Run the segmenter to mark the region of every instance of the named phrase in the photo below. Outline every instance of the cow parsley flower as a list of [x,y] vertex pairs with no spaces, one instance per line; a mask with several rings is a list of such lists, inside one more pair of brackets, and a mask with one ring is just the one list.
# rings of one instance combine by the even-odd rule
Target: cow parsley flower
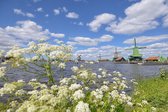
[[76,90],[78,91],[74,91],[76,92],[72,95],[74,100],[78,100],[85,97],[85,95],[82,90]]
[[78,89],[82,87],[81,86],[80,84],[73,83],[75,84],[70,84],[72,85],[68,88],[73,91]]
[[6,72],[6,67],[0,67],[0,78],[4,76]]
[[78,103],[75,108],[74,112],[91,112],[89,108],[89,104],[85,103],[82,101],[78,102]]

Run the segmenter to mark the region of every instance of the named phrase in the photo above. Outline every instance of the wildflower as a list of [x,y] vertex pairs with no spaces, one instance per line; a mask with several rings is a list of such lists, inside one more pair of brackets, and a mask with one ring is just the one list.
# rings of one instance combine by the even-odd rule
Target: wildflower
[[66,112],[71,112],[71,110],[69,109],[67,109]]
[[6,67],[0,67],[0,78],[4,76],[6,72]]
[[38,80],[36,79],[31,79],[30,81],[32,82],[36,82]]
[[97,100],[101,100],[103,97],[103,92],[101,90],[97,89],[96,90],[91,92],[91,96],[94,96]]
[[22,83],[26,82],[21,79],[16,82]]
[[86,87],[83,89],[88,90],[89,90],[89,87]]
[[65,63],[61,63],[57,66],[60,68],[65,69],[65,65],[66,67]]
[[37,107],[34,106],[36,105],[31,105],[27,108],[27,112],[33,112],[37,111]]
[[109,81],[103,81],[103,84],[108,85],[109,83]]
[[71,68],[73,72],[77,72],[78,71],[78,67],[76,66],[74,66]]
[[113,112],[115,110],[115,106],[113,105],[111,105],[111,109],[109,109]]
[[78,75],[83,79],[87,79],[89,76],[88,72],[85,70],[83,71]]
[[102,71],[104,69],[100,68],[99,67],[99,71]]
[[142,100],[142,104],[147,105],[149,103],[145,100]]
[[132,107],[133,105],[133,103],[129,101],[127,103],[128,106]]
[[89,104],[85,103],[82,101],[78,102],[78,103],[75,108],[74,112],[91,112],[89,108]]
[[73,91],[78,89],[82,87],[80,86],[82,85],[78,84],[74,83],[76,84],[70,84],[72,85],[68,88]]
[[70,79],[71,78],[64,78],[60,81],[61,85],[67,85],[69,83]]
[[76,90],[78,91],[74,91],[76,92],[72,95],[74,100],[78,100],[85,97],[85,95],[82,90]]
[[101,78],[103,77],[100,75],[98,75],[99,80]]
[[109,87],[105,85],[104,85],[102,86],[101,86],[100,90],[106,92],[109,90]]
[[110,92],[111,97],[114,99],[118,98],[119,96],[119,94],[117,90],[112,90],[114,91]]
[[21,89],[21,90],[16,91],[16,93],[14,93],[18,96],[21,96],[26,94],[27,92],[25,90]]
[[152,112],[156,112],[156,108],[155,107],[151,107]]
[[57,90],[58,88],[58,86],[56,85],[52,85],[51,88],[53,90]]

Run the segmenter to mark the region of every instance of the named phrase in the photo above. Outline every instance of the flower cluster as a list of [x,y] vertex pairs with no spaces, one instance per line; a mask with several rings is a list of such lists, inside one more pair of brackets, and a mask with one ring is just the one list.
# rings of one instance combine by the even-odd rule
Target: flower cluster
[[[51,83],[41,82],[36,79],[31,80],[26,82],[22,80],[19,80],[15,82],[5,83],[1,89],[0,87],[0,93],[1,97],[6,95],[10,96],[7,99],[9,103],[6,104],[7,112],[41,112],[112,112],[129,111],[136,112],[151,111],[153,112],[157,110],[149,104],[146,100],[138,101],[134,100],[126,91],[129,87],[126,79],[121,73],[117,72],[111,73],[105,69],[99,68],[99,73],[95,73],[90,69],[84,68],[84,65],[74,66],[70,69],[74,72],[70,77],[62,77],[57,79],[56,83],[53,76],[54,74],[53,67],[56,66],[61,72],[66,66],[66,62],[70,59],[71,55],[71,47],[67,46],[63,44],[59,45],[51,45],[47,43],[41,43],[37,44],[33,42],[28,44],[28,48],[21,48],[15,47],[11,50],[6,53],[6,56],[10,58],[6,61],[16,67],[21,66],[21,69],[41,76],[45,76],[48,78],[48,82],[53,82]],[[5,67],[0,67],[0,76],[4,76],[6,69]],[[38,67],[42,69],[36,71],[35,67],[30,66],[30,64]],[[85,62],[88,64],[94,64],[94,62]],[[29,71],[30,67],[33,70]],[[135,84],[137,82],[131,81]]]
[[[74,73],[71,77],[67,78],[60,79],[60,80],[58,84],[51,85],[47,85],[39,82],[35,79],[30,80],[27,84],[34,88],[31,90],[26,90],[19,88],[18,90],[18,85],[13,83],[9,84],[5,84],[3,89],[1,87],[1,91],[4,89],[5,93],[4,91],[1,95],[14,93],[15,96],[21,98],[25,98],[24,100],[12,102],[14,106],[8,107],[11,112],[15,111],[18,112],[29,111],[34,112],[38,111],[51,112],[59,111],[66,112],[92,112],[96,111],[100,112],[103,111],[107,111],[114,112],[119,111],[120,108],[124,109],[124,111],[139,111],[144,109],[148,111],[152,111],[157,110],[153,107],[151,107],[149,103],[145,100],[143,100],[139,102],[136,101],[124,91],[128,88],[126,78],[125,78],[118,72],[111,73],[111,75],[108,75],[108,72],[99,74],[103,77],[98,79],[98,75],[88,70],[81,68],[76,69],[76,66],[71,69],[75,68]],[[24,81],[19,81],[16,83],[24,83]]]

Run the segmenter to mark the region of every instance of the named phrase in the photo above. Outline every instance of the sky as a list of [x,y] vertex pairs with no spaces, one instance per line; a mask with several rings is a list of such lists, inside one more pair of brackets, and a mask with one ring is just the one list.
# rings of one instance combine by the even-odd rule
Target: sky
[[145,46],[146,48],[140,50],[144,58],[151,56],[158,56],[162,55],[168,57],[168,0],[0,0],[0,49],[7,50],[16,45],[24,47],[31,41],[37,41],[41,39],[47,39],[47,42],[51,44],[56,44],[56,40],[62,41],[67,44],[73,46],[73,50],[74,58],[78,55],[82,55],[82,59],[95,60],[100,55],[105,59],[112,59],[113,57],[115,48],[117,48],[120,55],[126,58],[133,52],[125,49],[133,47],[133,39],[136,38],[138,46]]

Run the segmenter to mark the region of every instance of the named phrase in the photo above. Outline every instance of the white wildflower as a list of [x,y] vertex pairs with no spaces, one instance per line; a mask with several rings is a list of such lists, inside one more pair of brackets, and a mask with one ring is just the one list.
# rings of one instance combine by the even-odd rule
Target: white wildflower
[[145,100],[142,100],[142,104],[147,105],[149,103]]
[[71,68],[73,72],[76,72],[80,69],[76,66],[74,66]]
[[4,76],[6,72],[6,67],[0,67],[0,78]]
[[99,67],[99,71],[102,71],[104,69],[100,68]]
[[109,90],[109,87],[105,85],[104,85],[102,86],[101,86],[100,90],[106,92]]
[[91,96],[94,96],[97,100],[101,100],[103,97],[103,92],[101,90],[97,89],[96,90],[91,92]]
[[76,92],[72,95],[74,100],[78,100],[85,97],[85,95],[82,90],[76,90],[78,91],[74,91]]
[[57,66],[60,68],[65,69],[66,66],[65,63],[61,63]]
[[158,110],[154,107],[151,107],[152,112],[156,112]]
[[80,84],[79,84],[73,83],[75,84],[70,84],[72,85],[68,88],[73,91],[78,89],[82,87]]
[[30,81],[32,82],[36,82],[38,80],[36,79],[31,79]]
[[85,103],[82,101],[78,102],[78,103],[75,108],[74,112],[91,112],[89,108],[89,104]]

